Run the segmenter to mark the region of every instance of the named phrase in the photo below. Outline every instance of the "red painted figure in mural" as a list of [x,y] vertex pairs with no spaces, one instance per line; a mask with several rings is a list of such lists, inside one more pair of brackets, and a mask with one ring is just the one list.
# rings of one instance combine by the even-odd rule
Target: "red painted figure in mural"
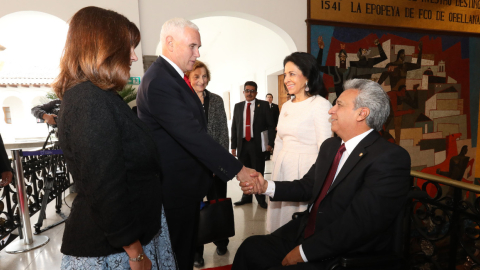
[[[393,90],[387,93],[390,98],[391,102],[391,109],[390,116],[387,122],[387,127],[393,116],[395,132],[395,143],[399,146],[401,136],[402,120],[402,116],[408,114],[414,114],[416,109],[418,108],[418,95],[417,88],[419,87],[419,83],[414,86],[414,97],[412,98],[406,91],[406,85],[399,86],[398,90]],[[407,104],[414,109],[403,110],[403,104]]]
[[[446,157],[445,161],[437,165],[430,167],[425,168],[420,171],[422,172],[434,175],[445,176],[449,177],[453,179],[468,183],[473,183],[463,177],[465,171],[470,165],[470,170],[466,177],[471,177],[474,161],[474,159],[468,160],[465,163],[465,158],[469,159],[470,158],[465,156],[467,151],[467,146],[462,147],[460,154],[458,154],[457,147],[457,139],[461,138],[462,133],[449,134],[451,135],[446,136]],[[436,188],[432,185],[428,185],[426,190],[430,197],[434,197],[437,192]],[[422,179],[417,179],[417,186],[421,187],[426,181]],[[457,167],[456,162],[463,168],[454,168]],[[466,193],[467,198],[470,193]],[[453,158],[453,164],[451,163]]]

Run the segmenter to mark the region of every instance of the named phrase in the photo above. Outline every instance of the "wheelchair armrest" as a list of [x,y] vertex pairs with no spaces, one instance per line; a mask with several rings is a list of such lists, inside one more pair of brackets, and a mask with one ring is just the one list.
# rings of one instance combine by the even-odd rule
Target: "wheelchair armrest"
[[340,257],[340,266],[347,268],[370,267],[390,265],[391,266],[398,266],[402,262],[402,258],[397,255],[393,254],[364,254],[366,255],[344,256]]

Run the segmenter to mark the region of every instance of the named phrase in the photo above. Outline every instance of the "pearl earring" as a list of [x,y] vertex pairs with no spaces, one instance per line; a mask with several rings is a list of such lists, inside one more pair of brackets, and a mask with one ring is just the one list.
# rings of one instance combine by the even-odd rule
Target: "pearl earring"
[[306,82],[305,89],[306,93],[307,92],[310,90],[308,86],[308,82]]

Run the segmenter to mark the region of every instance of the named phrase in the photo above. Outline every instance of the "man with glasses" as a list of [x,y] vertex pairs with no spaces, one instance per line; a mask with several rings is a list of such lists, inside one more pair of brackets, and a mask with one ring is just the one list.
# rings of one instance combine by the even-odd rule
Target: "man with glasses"
[[[256,99],[257,91],[257,84],[252,81],[247,81],[244,86],[244,91],[245,101],[240,102],[235,105],[231,131],[231,147],[232,155],[237,156],[240,162],[245,166],[254,169],[263,175],[265,167],[265,156],[262,149],[262,132],[264,139],[269,141],[265,151],[271,151],[274,143],[275,135],[275,125],[273,121],[268,102]],[[241,201],[233,203],[238,206],[252,202],[252,195],[247,195],[243,194]],[[258,203],[262,208],[267,208],[267,204],[265,201],[265,195],[256,195]],[[264,131],[268,131],[266,134]]]

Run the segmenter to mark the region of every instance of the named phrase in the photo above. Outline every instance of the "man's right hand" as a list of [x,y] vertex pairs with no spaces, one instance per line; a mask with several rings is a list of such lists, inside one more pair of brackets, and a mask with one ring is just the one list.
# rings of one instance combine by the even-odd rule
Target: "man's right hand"
[[236,149],[231,149],[231,152],[234,157],[236,157]]
[[268,183],[260,173],[256,176],[256,180],[254,185],[250,182],[240,182],[239,184],[242,190],[246,195],[257,194],[263,194],[267,191]]
[[253,169],[243,166],[241,170],[237,174],[237,180],[239,180],[241,182],[250,182],[255,183],[255,177],[260,174]]
[[56,117],[58,116],[54,114],[44,114],[42,118],[44,119],[46,123],[52,125],[56,125],[55,118]]

